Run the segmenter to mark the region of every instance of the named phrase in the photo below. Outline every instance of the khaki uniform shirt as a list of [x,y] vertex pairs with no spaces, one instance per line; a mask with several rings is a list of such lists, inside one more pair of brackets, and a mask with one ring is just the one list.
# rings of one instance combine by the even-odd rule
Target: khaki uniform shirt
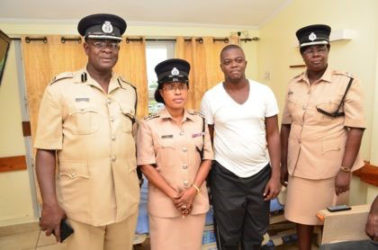
[[[199,114],[185,110],[182,126],[180,127],[173,121],[168,111],[164,109],[157,115],[148,117],[140,122],[137,139],[138,165],[155,165],[158,172],[172,187],[178,191],[191,187],[200,166],[202,159],[213,160],[213,154],[211,142],[207,126],[203,126],[204,120]],[[149,213],[155,216],[164,217],[177,217],[181,215],[174,205],[170,198],[156,187],[151,184],[149,185],[148,208]],[[205,213],[209,210],[209,205],[206,182],[200,188],[200,193],[194,198],[192,214],[198,214]],[[203,158],[201,159],[199,151],[203,150]]]
[[[347,137],[347,127],[364,128],[365,124],[363,110],[363,99],[359,80],[354,79],[348,92],[345,98],[344,105],[340,108],[339,112],[345,112],[345,116],[342,116],[334,118],[323,114],[317,111],[317,107],[322,109],[330,113],[336,111],[348,84],[350,77],[345,73],[333,70],[328,68],[320,79],[316,82],[310,84],[306,74],[303,73],[292,79],[288,87],[288,91],[282,119],[282,124],[291,124],[291,129],[289,138],[288,155],[288,168],[289,174],[294,176],[311,179],[322,179],[335,177],[341,166]],[[356,169],[363,166],[363,162],[358,156],[352,169]]]
[[109,85],[108,95],[101,87],[85,70],[72,73],[64,73],[56,77],[55,81],[46,88],[40,107],[39,118],[34,148],[50,150],[57,150],[57,178],[56,183],[58,201],[67,214],[68,218],[95,226],[105,225],[118,222],[137,212],[139,197],[139,186],[136,171],[136,160],[135,143],[132,133],[132,127],[135,114],[136,90],[119,76],[113,75]]

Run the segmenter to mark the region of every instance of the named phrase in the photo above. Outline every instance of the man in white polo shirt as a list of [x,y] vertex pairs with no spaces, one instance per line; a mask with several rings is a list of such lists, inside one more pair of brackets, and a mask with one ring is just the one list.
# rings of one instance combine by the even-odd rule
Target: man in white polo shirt
[[247,64],[243,50],[238,45],[228,45],[220,53],[220,66],[226,79],[206,92],[201,102],[201,112],[205,117],[214,143],[215,159],[211,175],[210,184],[215,217],[218,249],[225,250],[246,249],[244,250],[260,249],[263,236],[269,224],[269,210],[270,200],[278,195],[280,188],[280,143],[277,117],[278,111],[276,100],[273,93],[269,87],[254,81],[245,78],[245,69]]

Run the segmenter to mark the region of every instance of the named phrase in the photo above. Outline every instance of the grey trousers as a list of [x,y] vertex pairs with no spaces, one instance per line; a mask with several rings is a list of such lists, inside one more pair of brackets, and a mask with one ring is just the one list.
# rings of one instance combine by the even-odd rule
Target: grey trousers
[[212,200],[212,204],[214,209],[215,228],[218,250],[236,250],[240,249],[247,250],[261,249],[261,243],[269,225],[269,215],[270,201],[264,201],[263,192],[266,185],[270,178],[271,173],[271,169],[269,164],[257,174],[247,178],[240,178],[219,164],[218,162],[214,161],[210,177],[210,188]]

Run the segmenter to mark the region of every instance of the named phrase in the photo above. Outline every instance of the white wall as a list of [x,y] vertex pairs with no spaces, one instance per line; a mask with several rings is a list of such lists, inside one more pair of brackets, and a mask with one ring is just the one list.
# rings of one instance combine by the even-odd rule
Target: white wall
[[[10,50],[8,54],[8,59],[0,88],[0,157],[4,157],[25,155],[25,148],[21,124],[22,120],[18,84],[16,64],[15,44],[11,44]],[[21,171],[6,172],[0,173],[0,226],[4,225],[13,224],[24,222],[33,221],[34,217],[29,179],[27,170],[19,170]]]

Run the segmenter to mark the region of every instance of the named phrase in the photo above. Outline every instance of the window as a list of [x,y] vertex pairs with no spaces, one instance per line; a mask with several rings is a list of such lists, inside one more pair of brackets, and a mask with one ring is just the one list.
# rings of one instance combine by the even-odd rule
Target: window
[[10,39],[7,35],[0,30],[0,86],[3,73],[3,69],[4,70],[10,43],[11,40]]
[[146,41],[146,54],[147,70],[148,92],[149,101],[148,102],[148,108],[149,114],[153,114],[158,112],[165,106],[161,103],[157,103],[154,98],[154,94],[157,87],[158,86],[156,74],[154,70],[155,66],[162,61],[167,60],[165,59],[173,58],[175,53],[175,41]]

